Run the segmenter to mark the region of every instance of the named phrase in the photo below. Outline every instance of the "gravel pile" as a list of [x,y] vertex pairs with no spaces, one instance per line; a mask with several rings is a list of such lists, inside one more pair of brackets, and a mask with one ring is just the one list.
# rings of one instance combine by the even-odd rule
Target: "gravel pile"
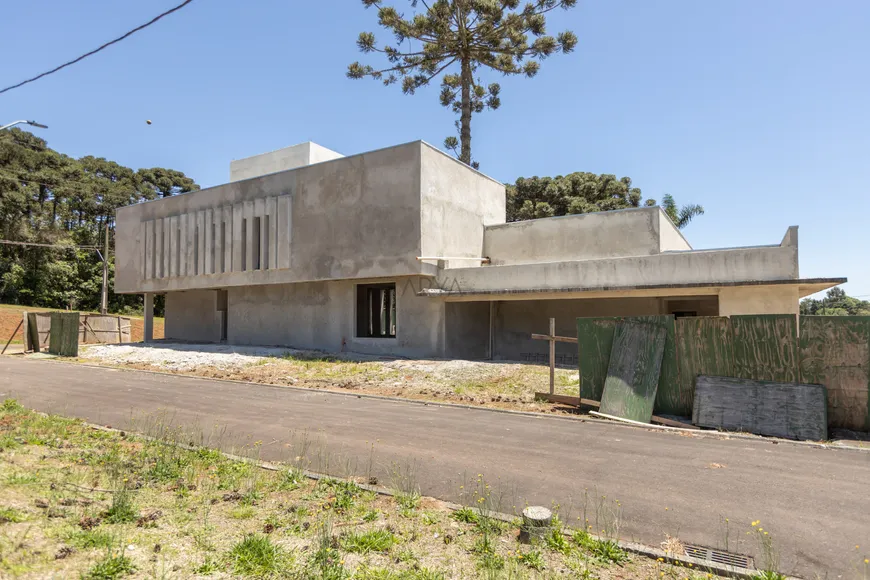
[[83,359],[112,364],[142,364],[158,366],[167,370],[191,370],[204,366],[223,369],[239,368],[257,363],[269,357],[277,357],[300,352],[288,349],[278,348],[237,346],[218,344],[178,344],[128,345],[98,345],[82,347],[78,356]]

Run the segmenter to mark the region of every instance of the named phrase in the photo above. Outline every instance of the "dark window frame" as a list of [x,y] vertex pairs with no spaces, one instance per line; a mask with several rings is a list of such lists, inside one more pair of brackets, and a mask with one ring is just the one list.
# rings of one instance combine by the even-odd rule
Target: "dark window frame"
[[397,315],[398,311],[397,302],[396,283],[360,284],[356,286],[356,338],[382,338],[395,339],[397,335]]

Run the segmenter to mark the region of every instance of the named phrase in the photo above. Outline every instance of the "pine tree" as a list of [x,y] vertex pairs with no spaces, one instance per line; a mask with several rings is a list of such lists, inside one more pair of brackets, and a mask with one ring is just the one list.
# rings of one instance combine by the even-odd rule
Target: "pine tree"
[[[363,53],[381,53],[388,64],[381,69],[355,62],[348,67],[347,76],[356,79],[368,77],[380,80],[386,85],[392,85],[401,80],[402,91],[409,95],[442,74],[440,104],[451,109],[460,117],[456,123],[459,139],[454,136],[446,137],[444,147],[458,153],[458,159],[477,168],[477,163],[472,161],[471,144],[471,116],[486,109],[495,110],[500,106],[500,86],[497,82],[484,85],[477,74],[482,69],[489,69],[507,75],[524,75],[530,78],[537,74],[542,60],[557,52],[570,53],[576,45],[578,39],[572,31],[564,31],[555,36],[546,35],[546,15],[557,8],[568,9],[575,6],[577,0],[534,0],[520,9],[520,0],[437,0],[431,3],[419,0],[424,9],[407,18],[393,7],[383,5],[381,0],[362,0],[365,7],[377,7],[379,24],[393,35],[395,43],[378,46],[373,32],[362,32],[356,43]],[[411,0],[411,8],[417,8],[418,0]]]

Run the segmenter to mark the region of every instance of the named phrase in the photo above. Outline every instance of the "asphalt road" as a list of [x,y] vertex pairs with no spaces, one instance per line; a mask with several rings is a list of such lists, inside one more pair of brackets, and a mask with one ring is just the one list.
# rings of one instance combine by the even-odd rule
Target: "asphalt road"
[[585,512],[592,522],[606,512],[594,505],[618,500],[621,507],[620,537],[656,546],[669,534],[691,544],[723,548],[726,534],[724,518],[728,518],[730,549],[753,554],[749,523],[757,519],[773,537],[785,572],[807,578],[862,578],[864,554],[870,554],[870,452],[822,448],[763,440],[690,436],[603,423],[385,400],[331,393],[98,368],[4,356],[0,360],[0,397],[15,397],[26,406],[121,428],[141,428],[154,416],[209,433],[212,441],[227,449],[245,442],[262,441],[260,452],[264,460],[285,460],[304,451],[316,468],[339,475],[375,473],[383,483],[411,471],[423,494],[456,501],[481,473],[502,500],[503,511],[512,512],[512,506],[559,504],[574,521]]

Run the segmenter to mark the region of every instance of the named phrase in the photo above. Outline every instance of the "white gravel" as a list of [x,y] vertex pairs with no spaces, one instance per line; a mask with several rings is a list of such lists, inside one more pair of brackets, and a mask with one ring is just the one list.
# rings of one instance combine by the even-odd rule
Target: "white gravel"
[[186,344],[132,345],[98,345],[81,347],[79,357],[83,359],[113,364],[148,364],[158,366],[166,369],[183,371],[205,366],[224,369],[237,368],[256,363],[268,357],[277,357],[300,352],[290,349],[280,348],[236,346],[217,344]]

